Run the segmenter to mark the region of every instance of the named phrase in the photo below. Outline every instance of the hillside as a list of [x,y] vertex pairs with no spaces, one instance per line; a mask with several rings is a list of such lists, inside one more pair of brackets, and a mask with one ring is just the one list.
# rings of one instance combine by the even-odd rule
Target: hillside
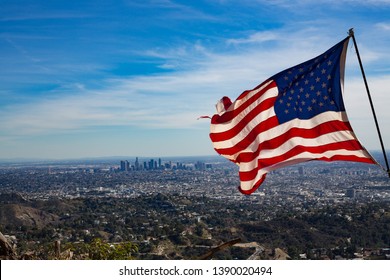
[[35,208],[18,204],[4,204],[0,206],[0,224],[5,225],[11,226],[15,228],[20,227],[24,227],[41,229],[49,224],[53,224],[57,222],[59,218],[57,215],[49,213],[40,209]]
[[[157,194],[134,198],[91,198],[36,200],[24,201],[18,204],[7,202],[0,204],[0,230],[4,235],[13,236],[17,243],[18,256],[23,255],[27,251],[39,259],[51,259],[54,242],[60,241],[63,250],[71,250],[82,244],[86,246],[98,238],[105,244],[116,244],[129,241],[139,249],[134,256],[139,259],[197,259],[224,243],[237,239],[246,246],[228,246],[212,256],[217,259],[262,259],[283,258],[287,255],[293,259],[298,259],[302,256],[313,259],[355,258],[355,254],[360,255],[365,254],[365,258],[382,257],[386,254],[384,248],[390,247],[390,207],[389,203],[346,204],[320,209],[295,210],[261,205],[262,204],[230,203],[216,199]],[[81,257],[75,250],[73,258]]]

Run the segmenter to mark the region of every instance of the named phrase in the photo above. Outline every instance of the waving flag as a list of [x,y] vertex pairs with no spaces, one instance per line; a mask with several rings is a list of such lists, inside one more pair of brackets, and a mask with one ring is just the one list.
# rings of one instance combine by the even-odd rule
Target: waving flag
[[251,194],[260,186],[269,171],[294,164],[311,160],[335,161],[339,160],[361,162],[376,164],[375,160],[358,141],[349,123],[342,98],[345,60],[349,36],[329,50],[315,58],[283,71],[273,76],[252,90],[245,91],[232,103],[228,97],[224,97],[217,103],[217,114],[212,117],[211,122],[210,136],[215,150],[223,156],[239,165],[240,191],[245,194]]

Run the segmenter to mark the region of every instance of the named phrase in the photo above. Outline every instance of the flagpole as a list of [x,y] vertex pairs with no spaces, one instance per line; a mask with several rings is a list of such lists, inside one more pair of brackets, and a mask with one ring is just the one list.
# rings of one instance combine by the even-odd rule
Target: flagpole
[[362,63],[359,52],[354,34],[354,32],[353,28],[351,28],[348,33],[350,37],[352,37],[354,45],[358,59],[363,78],[365,84],[366,90],[370,104],[374,119],[376,127],[380,142],[384,157],[386,165],[387,170],[386,171],[390,178],[390,170],[388,161],[381,134],[379,127],[379,126],[374,108],[372,100],[367,81],[364,71]]

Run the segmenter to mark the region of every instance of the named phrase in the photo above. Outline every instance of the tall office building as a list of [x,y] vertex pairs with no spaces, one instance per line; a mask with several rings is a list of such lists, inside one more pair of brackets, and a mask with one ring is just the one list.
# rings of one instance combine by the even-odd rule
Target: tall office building
[[125,161],[121,161],[120,164],[120,171],[129,171],[130,169],[130,165],[128,161],[126,159]]

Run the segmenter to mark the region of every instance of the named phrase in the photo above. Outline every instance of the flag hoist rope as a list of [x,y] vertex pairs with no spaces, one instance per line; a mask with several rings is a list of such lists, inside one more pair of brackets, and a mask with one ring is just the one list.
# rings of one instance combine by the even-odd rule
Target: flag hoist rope
[[354,32],[353,28],[351,28],[348,33],[350,37],[352,37],[357,56],[364,81],[368,97],[373,115],[376,127],[380,142],[384,157],[387,170],[386,171],[390,178],[390,171],[389,164],[387,158],[386,153],[383,142],[377,119],[372,100],[367,81],[364,71],[359,52],[354,34]]

